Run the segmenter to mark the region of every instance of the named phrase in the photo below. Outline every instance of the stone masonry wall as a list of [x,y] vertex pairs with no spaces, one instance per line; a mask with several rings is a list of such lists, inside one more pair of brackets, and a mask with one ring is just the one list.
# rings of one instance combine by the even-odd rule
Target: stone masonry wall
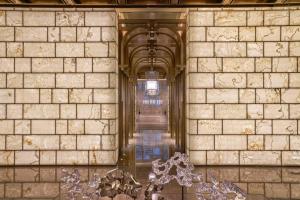
[[188,16],[188,82],[188,106],[188,151],[194,164],[203,165],[300,165],[300,46],[300,7],[252,8],[214,8],[190,9]]
[[35,165],[76,164],[80,165],[91,164],[115,164],[117,160],[116,138],[117,100],[117,91],[116,14],[114,10],[81,9],[1,8],[0,13],[0,165]]

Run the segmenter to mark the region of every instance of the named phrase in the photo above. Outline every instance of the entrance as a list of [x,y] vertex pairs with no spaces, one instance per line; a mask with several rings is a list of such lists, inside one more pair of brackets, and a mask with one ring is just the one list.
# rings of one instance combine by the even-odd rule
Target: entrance
[[167,160],[176,151],[185,152],[185,56],[186,24],[185,13],[180,9],[155,10],[149,9],[146,13],[144,8],[142,11],[129,9],[130,10],[120,10],[119,15],[119,122],[119,160],[123,162],[129,162],[133,164],[144,164],[157,159]]

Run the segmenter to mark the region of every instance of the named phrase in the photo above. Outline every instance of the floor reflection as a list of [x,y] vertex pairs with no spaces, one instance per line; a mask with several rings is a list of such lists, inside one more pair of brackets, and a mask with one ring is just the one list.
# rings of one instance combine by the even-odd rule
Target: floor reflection
[[[248,193],[247,199],[252,200],[283,199],[300,199],[300,168],[290,167],[196,167],[195,172],[206,174],[212,174],[220,180],[229,180],[236,184]],[[2,167],[0,170],[0,199],[67,199],[63,191],[60,187],[60,180],[62,167]],[[173,182],[165,187],[163,194],[168,200],[192,200],[196,199],[193,188],[183,189]],[[89,180],[95,172],[103,176],[107,172],[115,167],[77,167],[80,171],[81,177],[83,182]],[[148,174],[151,170],[151,166],[139,165],[132,172],[138,180],[145,185],[147,181]],[[123,196],[120,196],[114,199],[129,199]],[[68,166],[68,170],[75,169]],[[139,199],[142,199],[142,193]]]

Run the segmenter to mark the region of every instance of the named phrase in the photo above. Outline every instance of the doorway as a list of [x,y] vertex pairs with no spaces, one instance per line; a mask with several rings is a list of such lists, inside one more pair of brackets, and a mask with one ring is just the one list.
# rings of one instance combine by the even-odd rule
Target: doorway
[[185,152],[185,147],[185,61],[186,54],[185,50],[186,38],[186,13],[181,9],[166,9],[158,10],[148,9],[137,10],[128,9],[119,11],[119,102],[119,160],[123,162],[129,162],[133,164],[145,164],[157,159],[167,160],[176,151]]

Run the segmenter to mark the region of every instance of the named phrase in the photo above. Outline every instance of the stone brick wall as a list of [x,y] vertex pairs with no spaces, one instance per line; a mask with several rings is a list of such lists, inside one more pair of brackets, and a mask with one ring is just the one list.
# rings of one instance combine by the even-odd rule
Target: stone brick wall
[[117,112],[117,85],[116,14],[114,10],[88,9],[43,9],[39,8],[25,9],[0,8],[0,165],[26,165],[85,164],[115,164],[117,160],[116,128]]
[[188,101],[188,151],[194,164],[202,165],[300,165],[300,46],[300,7],[285,7],[269,8],[246,8],[190,9],[188,16],[188,65],[187,69]]

